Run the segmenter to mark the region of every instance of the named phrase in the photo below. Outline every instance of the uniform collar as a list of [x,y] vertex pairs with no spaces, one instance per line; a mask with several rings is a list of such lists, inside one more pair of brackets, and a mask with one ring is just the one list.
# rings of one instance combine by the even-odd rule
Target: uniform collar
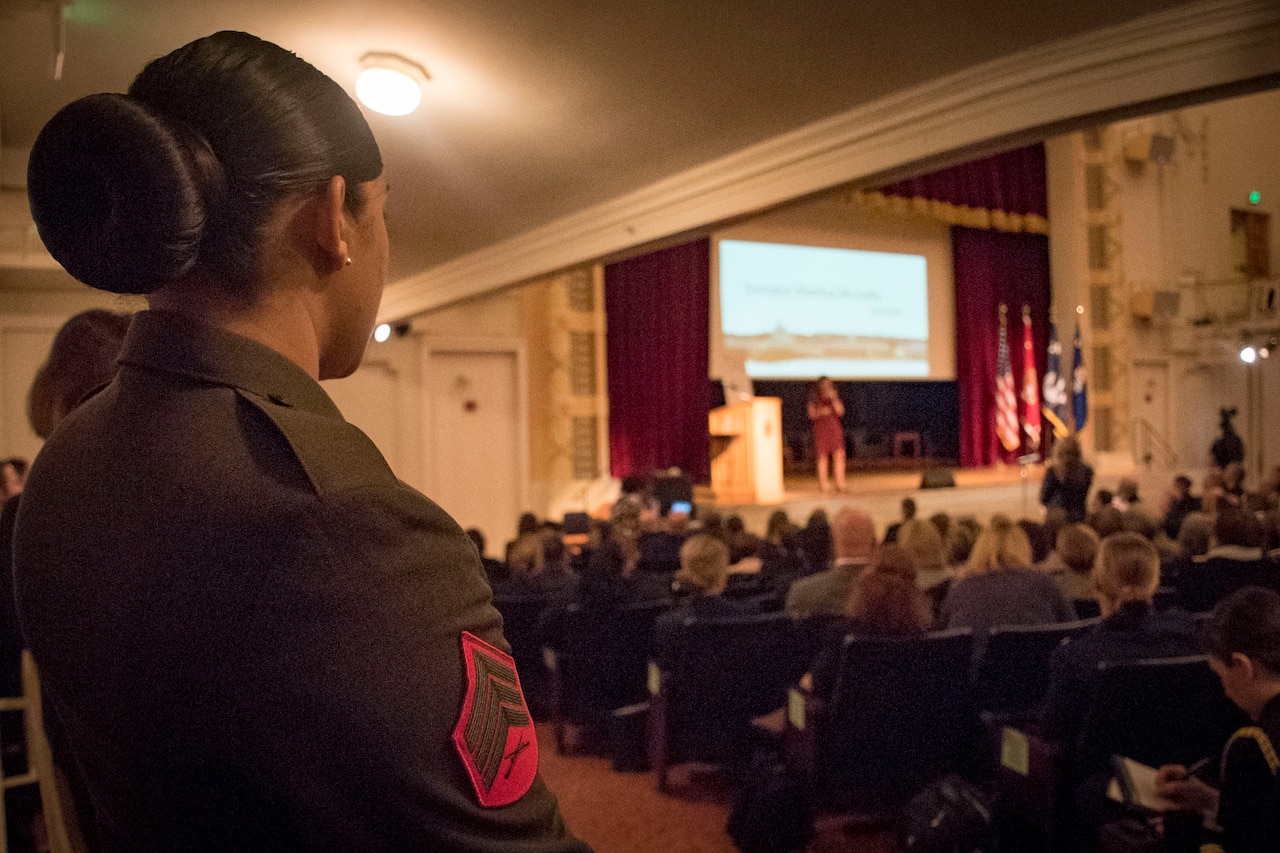
[[321,386],[298,365],[278,352],[262,344],[175,312],[144,311],[134,315],[119,360],[124,365],[184,376],[210,384],[232,387],[267,399],[276,404],[338,418],[341,414]]

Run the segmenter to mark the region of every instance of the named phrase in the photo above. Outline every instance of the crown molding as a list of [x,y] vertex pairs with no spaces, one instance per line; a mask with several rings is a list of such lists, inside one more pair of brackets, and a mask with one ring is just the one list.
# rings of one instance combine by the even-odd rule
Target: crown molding
[[1280,73],[1280,5],[1271,0],[1206,0],[1000,58],[895,94],[754,145],[388,285],[381,304],[379,321],[401,319],[660,239],[765,209],[786,201],[961,150],[1118,109]]

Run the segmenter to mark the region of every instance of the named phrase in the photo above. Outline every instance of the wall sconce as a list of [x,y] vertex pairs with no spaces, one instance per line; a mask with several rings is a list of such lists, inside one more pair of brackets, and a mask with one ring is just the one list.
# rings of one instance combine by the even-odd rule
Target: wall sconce
[[362,104],[379,113],[392,116],[408,115],[416,110],[422,99],[422,85],[431,78],[423,66],[395,53],[369,52],[361,58],[362,70],[356,80],[356,93]]

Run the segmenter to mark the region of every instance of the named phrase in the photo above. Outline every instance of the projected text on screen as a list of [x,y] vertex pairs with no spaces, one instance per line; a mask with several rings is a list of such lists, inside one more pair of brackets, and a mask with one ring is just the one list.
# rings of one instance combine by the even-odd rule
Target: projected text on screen
[[755,378],[807,378],[825,375],[837,378],[923,377],[929,375],[928,344],[928,298],[926,258],[915,255],[728,240],[719,242],[720,317],[725,352],[742,352],[748,375]]

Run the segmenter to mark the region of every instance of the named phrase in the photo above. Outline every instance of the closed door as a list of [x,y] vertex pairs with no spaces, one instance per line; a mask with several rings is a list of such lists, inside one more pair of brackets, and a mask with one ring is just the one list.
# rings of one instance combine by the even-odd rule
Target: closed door
[[490,555],[500,556],[504,544],[513,537],[522,501],[520,407],[518,393],[518,366],[516,354],[508,351],[480,352],[433,351],[427,361],[425,383],[429,394],[428,453],[429,460],[428,494],[465,528],[477,527],[485,534]]
[[359,368],[352,376],[339,380],[329,380],[322,384],[347,421],[361,429],[376,445],[398,478],[419,490],[423,489],[422,464],[420,361],[420,342],[411,336],[370,345]]

